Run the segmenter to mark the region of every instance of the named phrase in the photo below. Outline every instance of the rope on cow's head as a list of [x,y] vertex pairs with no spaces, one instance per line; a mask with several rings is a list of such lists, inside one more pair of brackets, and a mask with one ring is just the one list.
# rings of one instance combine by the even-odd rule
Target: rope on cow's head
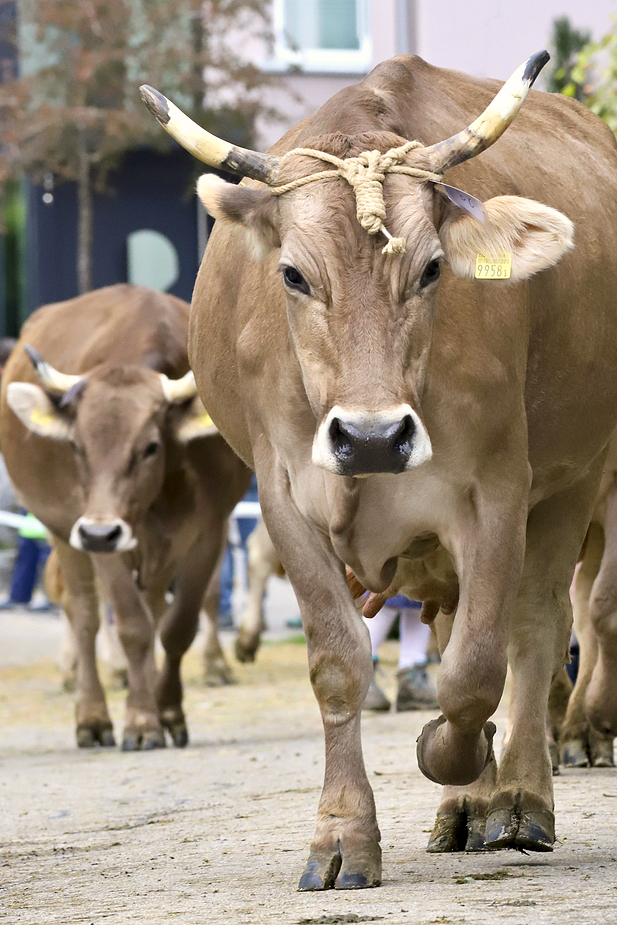
[[404,163],[408,152],[423,145],[417,141],[409,141],[402,145],[382,153],[377,150],[362,152],[359,156],[342,159],[328,153],[308,148],[296,148],[285,154],[282,161],[293,155],[313,157],[333,165],[336,170],[325,170],[293,180],[286,184],[270,188],[271,194],[278,196],[318,180],[327,180],[341,177],[349,183],[356,197],[356,215],[362,227],[370,234],[381,232],[389,239],[381,253],[388,254],[399,254],[405,250],[405,238],[394,238],[384,226],[386,210],[383,192],[383,184],[387,173],[398,173],[413,177],[419,180],[439,183],[443,181],[443,175]]

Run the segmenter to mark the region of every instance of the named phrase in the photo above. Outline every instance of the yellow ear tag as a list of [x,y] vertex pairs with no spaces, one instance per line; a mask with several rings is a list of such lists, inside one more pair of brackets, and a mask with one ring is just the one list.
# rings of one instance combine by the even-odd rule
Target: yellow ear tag
[[511,274],[512,254],[503,252],[497,255],[493,255],[488,257],[483,254],[477,254],[476,261],[475,278],[485,280],[502,280],[510,278]]
[[53,421],[53,415],[47,412],[42,411],[38,408],[34,408],[31,412],[30,418],[33,424],[42,427],[48,427]]

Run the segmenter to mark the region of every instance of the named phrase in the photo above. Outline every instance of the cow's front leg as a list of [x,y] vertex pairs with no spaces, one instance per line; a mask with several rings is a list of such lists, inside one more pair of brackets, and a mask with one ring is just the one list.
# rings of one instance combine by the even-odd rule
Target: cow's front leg
[[353,604],[344,575],[344,567],[335,554],[327,538],[300,515],[291,496],[285,474],[275,468],[257,465],[260,494],[266,524],[296,593],[307,639],[310,678],[321,712],[325,736],[325,778],[310,855],[299,885],[299,890],[353,889],[377,886],[381,879],[381,850],[373,794],[366,775],[361,747],[360,712],[372,675],[372,660],[368,633]]
[[64,579],[66,592],[66,611],[74,636],[77,659],[77,678],[76,733],[78,747],[92,747],[96,745],[111,746],[115,744],[112,725],[108,712],[104,693],[97,670],[95,652],[96,635],[99,627],[99,605],[91,560],[88,554],[76,550],[58,539],[54,539],[54,547],[57,552]]
[[199,623],[199,614],[205,590],[216,567],[226,529],[226,519],[212,514],[204,526],[203,535],[188,551],[176,576],[174,599],[162,618],[160,629],[160,637],[166,654],[157,686],[157,700],[162,722],[177,747],[184,747],[188,742],[188,731],[182,705],[183,693],[180,671],[182,658],[195,638]]
[[460,586],[459,602],[450,638],[443,654],[438,679],[438,699],[443,715],[426,725],[418,741],[417,751],[419,767],[429,779],[450,786],[468,785],[477,779],[491,762],[494,725],[489,720],[499,704],[506,678],[508,633],[511,612],[517,594],[524,555],[528,483],[526,470],[519,480],[489,479],[474,491],[457,524],[453,524],[453,553]]
[[584,538],[597,486],[596,471],[583,483],[537,504],[530,513],[528,520],[525,565],[512,623],[509,656],[517,688],[514,719],[511,736],[499,767],[496,791],[489,806],[486,827],[486,845],[490,848],[513,848],[542,851],[553,850],[554,827],[552,768],[546,736],[546,718],[551,682],[563,666],[568,648],[572,622],[569,588],[578,554]]
[[97,575],[114,610],[118,625],[118,633],[128,661],[128,689],[122,747],[124,751],[145,750],[165,746],[164,733],[159,718],[155,695],[156,669],[154,658],[154,647],[155,633],[153,617],[142,595],[137,587],[130,569],[118,554],[93,555]]

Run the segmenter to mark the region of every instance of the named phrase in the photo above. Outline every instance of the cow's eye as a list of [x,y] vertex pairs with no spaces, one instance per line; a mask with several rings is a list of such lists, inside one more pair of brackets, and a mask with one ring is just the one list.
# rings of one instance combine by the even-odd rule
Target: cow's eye
[[289,289],[307,294],[309,293],[309,286],[303,277],[297,269],[291,266],[285,266],[283,269],[283,276],[285,284]]
[[429,262],[425,268],[419,283],[420,288],[424,288],[432,283],[436,282],[439,279],[441,266],[439,259],[434,259]]
[[145,459],[154,455],[158,452],[159,448],[159,444],[156,442],[151,442],[145,447],[143,455]]

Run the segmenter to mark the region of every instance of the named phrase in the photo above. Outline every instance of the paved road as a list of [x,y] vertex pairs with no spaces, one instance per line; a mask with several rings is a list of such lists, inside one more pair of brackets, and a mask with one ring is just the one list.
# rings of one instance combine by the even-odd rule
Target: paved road
[[[298,894],[295,890],[310,840],[323,770],[320,721],[306,675],[306,653],[302,644],[272,643],[263,648],[257,665],[236,667],[239,684],[223,689],[201,688],[198,650],[190,652],[185,672],[191,744],[186,750],[124,755],[117,750],[80,752],[73,745],[71,697],[60,692],[59,675],[51,656],[57,622],[2,615],[0,694],[0,922],[23,925],[100,925],[104,923],[250,925],[362,921],[424,925],[431,923],[578,925],[615,922],[617,905],[617,771],[568,771],[556,781],[559,843],[552,855],[508,853],[432,856],[424,851],[440,790],[416,770],[414,742],[428,714],[370,715],[363,721],[367,765],[376,795],[384,849],[384,885],[378,890],[348,893]],[[110,698],[117,734],[121,726],[123,694],[111,692]],[[389,643],[384,664],[393,679],[395,647]],[[19,636],[9,629],[21,620]],[[20,658],[9,656],[13,644]]]

